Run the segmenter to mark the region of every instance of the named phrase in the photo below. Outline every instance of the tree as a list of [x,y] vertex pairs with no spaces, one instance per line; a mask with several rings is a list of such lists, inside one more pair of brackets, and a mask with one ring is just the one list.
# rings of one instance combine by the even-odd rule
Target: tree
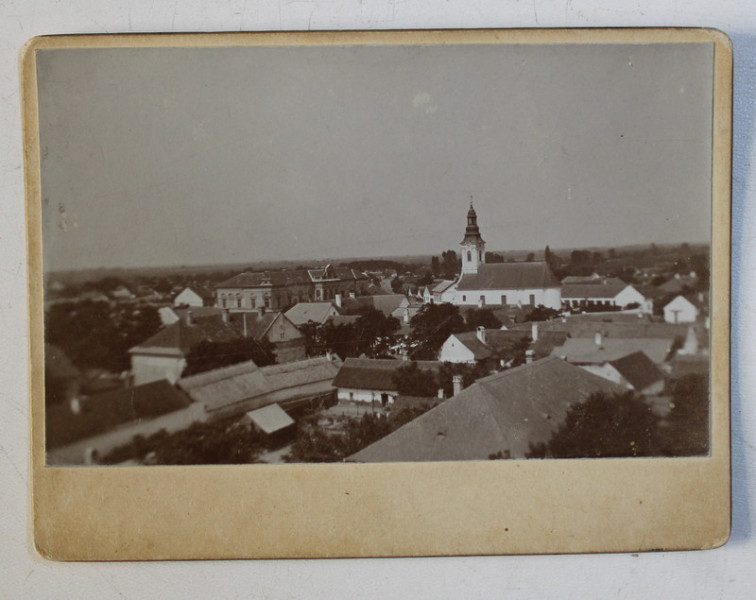
[[659,455],[659,419],[645,401],[631,392],[612,394],[598,392],[591,395],[584,401],[570,407],[567,412],[565,421],[546,443],[531,446],[528,457],[534,458],[628,457]]
[[505,262],[504,256],[502,254],[491,252],[486,252],[485,255],[486,263],[490,264],[503,263]]
[[440,304],[425,304],[410,321],[412,332],[410,336],[411,342],[416,348],[412,354],[412,358],[434,360],[444,342],[451,334],[466,331],[467,327],[458,307],[448,303]]
[[454,279],[461,270],[461,259],[458,258],[456,252],[452,249],[442,252],[442,269],[445,279]]
[[454,375],[462,375],[462,390],[473,384],[476,380],[491,374],[484,366],[479,363],[472,364],[444,362],[438,370],[437,377],[438,387],[443,388],[446,397],[450,397],[454,395],[453,382]]
[[440,386],[436,376],[433,371],[420,369],[416,362],[412,361],[398,369],[393,375],[393,381],[398,393],[404,395],[426,397],[435,397]]
[[259,367],[275,364],[276,358],[273,345],[266,337],[259,341],[252,338],[243,338],[224,342],[218,342],[202,341],[190,351],[186,358],[187,364],[182,376],[187,376],[251,360]]
[[429,271],[425,271],[418,279],[416,283],[419,287],[430,285],[433,283],[433,274]]
[[112,464],[131,459],[163,465],[222,464],[242,464],[256,462],[265,447],[264,440],[251,424],[233,418],[209,423],[195,422],[186,429],[169,434],[164,429],[148,437],[137,435],[129,444],[116,448],[103,458],[102,463]]
[[709,407],[710,401],[708,376],[704,374],[691,374],[682,377],[672,386],[672,408],[666,419],[666,426],[664,433],[663,453],[670,456],[687,456],[705,454],[709,449]]
[[392,278],[390,283],[392,291],[396,294],[400,294],[403,293],[403,288],[404,282],[399,276]]
[[431,261],[431,269],[432,273],[434,276],[438,276],[441,272],[440,266],[440,262],[438,256],[432,256]]
[[327,351],[335,352],[343,359],[350,357],[357,357],[364,354],[370,357],[376,357],[386,354],[395,341],[394,333],[402,326],[397,318],[385,315],[380,311],[373,308],[365,308],[360,311],[359,318],[354,323],[334,325],[330,320],[324,324],[308,323],[299,327],[305,336],[306,353],[310,356],[324,355]]
[[523,317],[525,322],[547,321],[558,317],[561,314],[557,310],[540,305],[539,305]]
[[469,328],[473,330],[480,326],[490,329],[499,329],[503,323],[496,317],[490,309],[482,308],[474,308],[466,312],[465,320]]
[[529,252],[531,253],[528,253],[526,258],[526,262],[533,262],[535,259],[535,255],[533,252]]

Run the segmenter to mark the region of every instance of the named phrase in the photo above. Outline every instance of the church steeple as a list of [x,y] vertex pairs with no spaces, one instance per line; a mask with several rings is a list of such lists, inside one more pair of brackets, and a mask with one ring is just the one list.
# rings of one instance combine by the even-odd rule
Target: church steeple
[[485,241],[482,239],[477,222],[477,215],[471,201],[467,216],[467,223],[463,240],[460,244],[462,247],[462,273],[477,273],[479,264],[485,264]]

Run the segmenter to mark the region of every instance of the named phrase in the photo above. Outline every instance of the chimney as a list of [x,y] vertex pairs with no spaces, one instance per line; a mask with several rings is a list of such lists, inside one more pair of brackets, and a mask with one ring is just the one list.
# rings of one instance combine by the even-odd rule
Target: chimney
[[452,379],[453,387],[453,395],[455,396],[459,394],[462,390],[462,385],[463,379],[462,375],[453,375]]
[[78,415],[81,413],[81,402],[78,397],[74,397],[70,399],[69,405],[70,409],[73,414]]
[[531,364],[533,361],[534,354],[534,350],[531,349],[527,349],[525,353],[526,359],[526,364]]
[[437,398],[440,399],[444,399],[444,390],[443,388],[439,388],[437,392]]
[[247,320],[247,314],[243,312],[243,336],[245,339],[249,337],[249,332]]
[[481,326],[478,326],[476,331],[476,335],[480,342],[485,344],[486,342],[486,331],[485,327]]
[[356,297],[356,295],[354,291],[350,291],[349,293],[349,297],[352,299],[355,299]]
[[600,331],[596,331],[594,338],[595,345],[599,347],[602,345],[602,335]]
[[194,325],[193,314],[190,308],[189,310],[186,311],[185,320],[187,325]]
[[342,308],[342,294],[338,293],[336,294],[335,295],[335,304],[338,308]]
[[222,312],[222,318],[224,325],[228,325],[230,321],[230,312],[228,308],[224,308]]
[[481,297],[478,301],[478,308],[483,308],[484,306],[484,299]]
[[407,307],[404,312],[403,319],[404,323],[409,323],[410,321],[410,314],[409,307]]
[[263,317],[265,315],[266,309],[264,305],[259,307],[258,308],[258,313],[260,317]]
[[531,338],[534,343],[538,340],[538,324],[534,322],[533,322],[531,326]]
[[334,359],[330,350],[327,350],[326,353],[326,357],[327,361],[331,362]]
[[401,352],[401,360],[404,361],[408,361],[409,359],[409,354],[407,349],[402,349]]

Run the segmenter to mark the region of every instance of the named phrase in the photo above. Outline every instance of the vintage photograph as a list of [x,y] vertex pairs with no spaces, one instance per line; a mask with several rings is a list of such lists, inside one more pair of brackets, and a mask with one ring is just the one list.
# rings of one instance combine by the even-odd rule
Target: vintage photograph
[[209,47],[89,47],[36,49],[44,323],[44,447],[48,466],[198,465],[522,460],[708,456],[710,452],[711,296],[729,291],[711,289],[715,43],[539,43],[252,45]]

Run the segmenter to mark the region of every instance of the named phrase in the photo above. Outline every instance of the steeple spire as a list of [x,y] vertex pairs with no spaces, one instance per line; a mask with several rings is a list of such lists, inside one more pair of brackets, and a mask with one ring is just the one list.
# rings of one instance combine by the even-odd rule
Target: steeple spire
[[471,198],[470,207],[467,213],[467,223],[463,240],[460,244],[462,247],[462,273],[477,273],[479,264],[485,264],[485,241],[482,239],[477,222],[477,216]]

